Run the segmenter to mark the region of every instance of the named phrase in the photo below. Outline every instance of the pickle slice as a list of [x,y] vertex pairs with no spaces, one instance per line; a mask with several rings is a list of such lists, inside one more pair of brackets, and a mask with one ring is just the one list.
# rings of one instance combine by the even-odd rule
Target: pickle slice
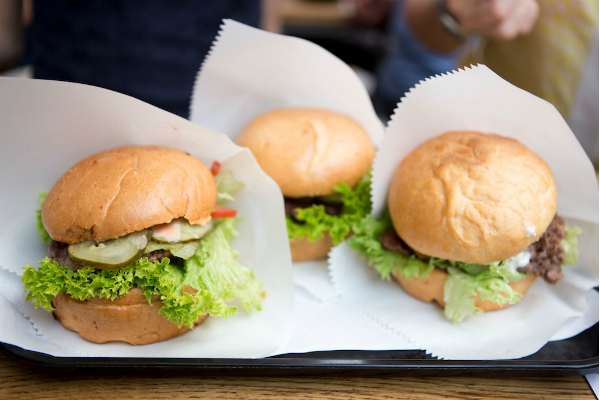
[[144,251],[144,255],[157,250],[166,250],[170,251],[172,255],[183,259],[188,260],[195,254],[199,246],[199,240],[182,243],[162,243],[151,241],[150,242]]
[[183,248],[182,246],[181,249],[171,250],[171,252],[174,256],[187,260],[191,259],[196,253],[198,249],[200,242],[198,241],[194,241],[192,242],[188,242],[183,244]]
[[180,241],[184,242],[189,241],[196,240],[201,238],[211,231],[214,225],[212,220],[204,225],[191,224],[184,219],[185,223],[180,224],[181,232],[181,239]]
[[158,225],[152,227],[152,240],[161,243],[178,243],[198,240],[209,232],[213,227],[213,222],[211,221],[204,225],[190,224],[185,218],[180,218],[172,221],[170,223]]
[[101,269],[113,270],[124,268],[140,258],[144,250],[148,243],[148,230],[141,230],[143,231],[134,232],[119,238],[109,240],[98,243],[92,240],[69,245],[68,251],[72,259],[76,262],[83,265]]

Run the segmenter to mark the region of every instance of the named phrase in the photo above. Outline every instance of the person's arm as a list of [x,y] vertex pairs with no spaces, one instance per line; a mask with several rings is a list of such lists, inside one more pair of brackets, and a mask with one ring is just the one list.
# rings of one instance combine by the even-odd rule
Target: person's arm
[[[458,24],[462,32],[466,35],[474,33],[490,39],[510,40],[530,32],[534,26],[539,14],[539,6],[536,0],[444,0],[445,8]],[[404,10],[409,26],[420,43],[433,50],[440,52],[450,52],[458,48],[462,43],[461,39],[444,27],[440,19],[440,0],[406,0]]]
[[15,66],[24,52],[25,45],[24,41],[22,17],[22,0],[0,0],[0,72],[5,71]]

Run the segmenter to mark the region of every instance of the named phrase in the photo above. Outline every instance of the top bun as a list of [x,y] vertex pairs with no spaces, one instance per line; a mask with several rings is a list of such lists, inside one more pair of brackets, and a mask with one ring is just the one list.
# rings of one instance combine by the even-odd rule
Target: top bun
[[394,227],[400,237],[417,252],[429,256],[468,263],[485,264],[510,258],[524,250],[544,233],[556,213],[556,186],[551,170],[542,159],[518,141],[496,135],[460,131],[447,133],[432,139],[419,146],[402,161],[393,178],[388,198],[390,213]]
[[370,167],[374,156],[374,147],[368,135],[358,123],[347,115],[328,110],[307,108],[289,108],[273,110],[258,117],[245,127],[237,139],[238,144],[250,149],[261,167],[280,187],[284,196],[293,198],[311,196],[327,195],[333,193],[333,187],[342,182],[354,187]]
[[182,151],[156,146],[128,146],[109,150],[92,155],[72,166],[55,184],[49,192],[42,206],[41,215],[44,226],[53,240],[70,244],[92,239],[98,242],[118,237],[181,217],[195,224],[204,224],[209,221],[216,202],[216,185],[211,172],[197,159]]

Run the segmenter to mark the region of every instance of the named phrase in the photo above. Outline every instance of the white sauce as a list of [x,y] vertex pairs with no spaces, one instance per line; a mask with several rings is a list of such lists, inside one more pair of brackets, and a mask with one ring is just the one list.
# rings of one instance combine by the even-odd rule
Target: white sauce
[[525,228],[527,235],[527,237],[532,237],[536,236],[536,228],[534,224],[530,222],[526,222],[525,224]]
[[176,242],[180,241],[181,235],[181,227],[180,229],[181,221],[177,219],[170,222],[171,223],[157,225],[152,227],[152,235],[158,239],[163,240],[167,242]]
[[527,250],[526,250],[506,260],[506,267],[513,272],[518,272],[517,269],[521,267],[524,267],[529,264],[531,257],[531,253]]

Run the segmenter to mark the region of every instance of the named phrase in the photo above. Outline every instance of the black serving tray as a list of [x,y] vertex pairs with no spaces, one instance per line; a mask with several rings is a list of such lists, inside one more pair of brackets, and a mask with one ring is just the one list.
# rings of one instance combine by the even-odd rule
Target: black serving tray
[[71,372],[118,374],[129,373],[158,373],[195,374],[202,373],[248,375],[324,374],[364,375],[375,374],[393,374],[409,376],[426,375],[457,375],[464,374],[484,376],[539,376],[582,375],[599,372],[599,328],[597,324],[574,337],[560,341],[549,342],[537,352],[524,358],[508,360],[487,360],[457,361],[434,358],[420,350],[370,351],[344,350],[288,354],[258,359],[177,358],[102,358],[56,357],[23,349],[12,345],[0,343],[0,348],[23,363],[55,372]]

